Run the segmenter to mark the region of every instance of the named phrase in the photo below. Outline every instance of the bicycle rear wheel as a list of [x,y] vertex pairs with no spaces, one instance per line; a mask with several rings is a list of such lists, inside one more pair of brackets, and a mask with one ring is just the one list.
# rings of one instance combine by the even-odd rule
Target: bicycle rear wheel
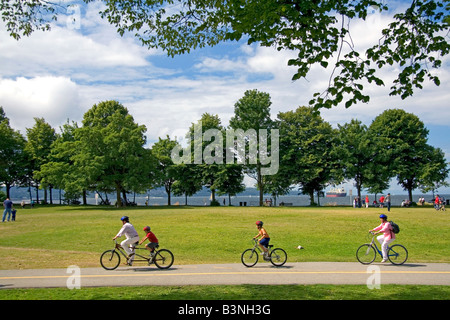
[[100,258],[100,263],[103,268],[107,270],[113,270],[117,268],[119,266],[120,262],[120,255],[114,250],[108,250],[103,253],[102,254]]
[[360,263],[365,264],[370,264],[374,261],[376,257],[376,253],[375,249],[372,245],[368,244],[363,244],[357,249],[356,254],[357,259]]
[[287,254],[284,249],[279,248],[275,248],[277,249],[273,249],[270,254],[270,259],[271,263],[275,266],[281,266],[285,264],[287,260]]
[[161,269],[166,269],[171,267],[174,261],[174,257],[171,251],[170,251],[166,249],[160,249],[156,254],[153,261],[158,268]]
[[247,267],[253,267],[258,261],[259,255],[257,251],[253,249],[248,249],[244,251],[241,256],[241,262]]
[[391,246],[388,251],[388,258],[390,262],[396,265],[400,265],[407,261],[408,256],[408,252],[406,248],[402,245],[398,244],[394,244],[396,245]]

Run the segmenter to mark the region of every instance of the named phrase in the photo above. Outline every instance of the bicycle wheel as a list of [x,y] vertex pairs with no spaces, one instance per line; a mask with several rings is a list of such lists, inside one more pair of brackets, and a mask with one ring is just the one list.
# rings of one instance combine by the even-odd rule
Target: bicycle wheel
[[100,263],[103,268],[107,270],[113,270],[115,269],[119,266],[120,262],[120,255],[114,250],[107,250],[101,255],[100,259]]
[[284,249],[279,248],[275,248],[277,249],[273,249],[270,254],[270,259],[271,263],[275,266],[281,266],[285,264],[287,260],[287,254]]
[[360,263],[365,264],[370,264],[374,261],[376,257],[376,253],[375,249],[372,245],[368,244],[363,244],[357,249],[356,254],[357,259]]
[[402,245],[398,244],[394,244],[396,245],[391,246],[388,251],[388,258],[390,262],[396,265],[400,265],[407,261],[408,256],[408,252],[406,248]]
[[259,255],[257,251],[253,249],[247,249],[242,253],[241,258],[242,263],[247,267],[253,267],[258,261]]
[[166,269],[171,267],[174,261],[174,257],[171,251],[170,251],[166,249],[160,249],[156,254],[156,255],[153,260],[156,266],[160,269]]

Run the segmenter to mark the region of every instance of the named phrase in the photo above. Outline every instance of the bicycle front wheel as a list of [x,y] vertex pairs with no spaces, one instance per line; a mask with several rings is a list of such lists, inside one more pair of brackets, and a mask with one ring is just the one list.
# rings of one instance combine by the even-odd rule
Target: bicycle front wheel
[[253,267],[258,261],[259,256],[257,251],[253,249],[247,249],[242,253],[241,258],[242,263],[247,267]]
[[357,259],[360,263],[365,264],[370,264],[374,261],[376,257],[376,253],[375,249],[372,245],[368,244],[363,244],[357,249],[356,254]]
[[154,262],[156,266],[160,269],[165,269],[169,268],[173,265],[174,259],[172,252],[166,249],[162,249],[157,252],[155,257],[154,258]]
[[271,263],[275,266],[281,266],[285,264],[287,260],[287,254],[284,250],[280,248],[275,248],[277,249],[273,249],[270,255],[270,259]]
[[101,255],[100,259],[100,263],[103,268],[107,270],[113,270],[117,268],[119,266],[120,262],[120,255],[114,250],[107,250]]
[[389,250],[388,251],[388,258],[390,262],[396,265],[400,265],[406,262],[406,261],[408,257],[408,252],[406,248],[402,245],[398,244],[394,244],[396,245],[391,246]]

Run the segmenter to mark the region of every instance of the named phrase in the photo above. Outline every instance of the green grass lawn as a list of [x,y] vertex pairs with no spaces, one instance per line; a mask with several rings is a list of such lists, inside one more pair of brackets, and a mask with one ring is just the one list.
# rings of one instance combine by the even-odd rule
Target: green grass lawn
[[[33,209],[18,210],[17,221],[0,223],[0,269],[55,268],[65,268],[70,265],[82,267],[99,267],[99,257],[102,252],[113,247],[113,238],[121,227],[120,217],[127,214],[141,236],[144,236],[143,227],[149,224],[158,238],[162,247],[170,249],[175,255],[175,264],[220,263],[240,263],[240,253],[251,245],[251,238],[258,233],[254,221],[263,220],[271,239],[271,243],[287,250],[289,262],[321,261],[356,261],[355,252],[359,245],[368,241],[367,231],[379,224],[378,215],[387,209],[338,207],[286,207],[282,208],[236,207],[138,207],[122,209],[90,206],[44,206]],[[189,297],[205,299],[251,299],[258,296],[259,286],[194,286],[190,287],[127,288],[86,288],[82,290],[54,289],[0,290],[0,299],[100,299],[185,299]],[[387,217],[398,223],[401,229],[396,241],[406,246],[409,252],[408,262],[450,262],[450,215],[446,212],[437,212],[432,208],[393,208]],[[282,299],[366,299],[387,299],[383,290],[369,290],[364,286],[267,286],[274,290],[287,293],[275,297]],[[394,292],[404,293],[396,296],[400,299],[446,299],[450,297],[448,286],[438,289],[433,286],[399,286]],[[301,244],[306,250],[295,249]],[[230,294],[224,295],[224,290]]]
[[[355,261],[355,251],[360,244],[368,241],[367,231],[379,224],[378,214],[387,210],[343,207],[296,208],[222,207],[162,207],[117,209],[91,206],[86,207],[48,206],[32,209],[18,210],[17,221],[0,223],[0,269],[53,268],[64,268],[73,264],[83,267],[98,267],[100,254],[114,245],[112,239],[121,227],[120,217],[127,214],[141,236],[144,236],[143,227],[149,224],[161,243],[161,247],[169,249],[175,254],[175,264],[214,263],[240,263],[240,253],[251,245],[251,238],[257,234],[255,220],[263,220],[271,239],[271,243],[287,250],[289,262],[316,261]],[[431,208],[392,208],[388,218],[398,223],[401,229],[396,241],[406,246],[409,252],[409,262],[450,262],[450,215],[445,212],[437,212]],[[300,243],[306,250],[295,249]]]
[[95,288],[83,288],[79,290],[70,290],[66,288],[22,289],[14,289],[0,290],[0,299],[21,300],[187,300],[311,300],[450,300],[450,286],[402,285],[382,285],[380,290],[370,290],[364,285],[245,285],[167,286],[117,287]]

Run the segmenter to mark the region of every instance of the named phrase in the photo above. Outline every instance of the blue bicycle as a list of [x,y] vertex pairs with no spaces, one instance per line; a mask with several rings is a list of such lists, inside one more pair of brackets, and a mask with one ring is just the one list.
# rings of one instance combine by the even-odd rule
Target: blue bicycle
[[[375,260],[377,253],[382,257],[382,252],[378,248],[376,244],[375,237],[374,233],[370,232],[372,239],[370,243],[363,244],[357,249],[356,254],[357,259],[360,263],[365,264],[371,264]],[[388,247],[387,253],[389,261],[393,264],[397,265],[401,265],[407,261],[408,255],[408,251],[403,245],[399,244],[395,244]]]

